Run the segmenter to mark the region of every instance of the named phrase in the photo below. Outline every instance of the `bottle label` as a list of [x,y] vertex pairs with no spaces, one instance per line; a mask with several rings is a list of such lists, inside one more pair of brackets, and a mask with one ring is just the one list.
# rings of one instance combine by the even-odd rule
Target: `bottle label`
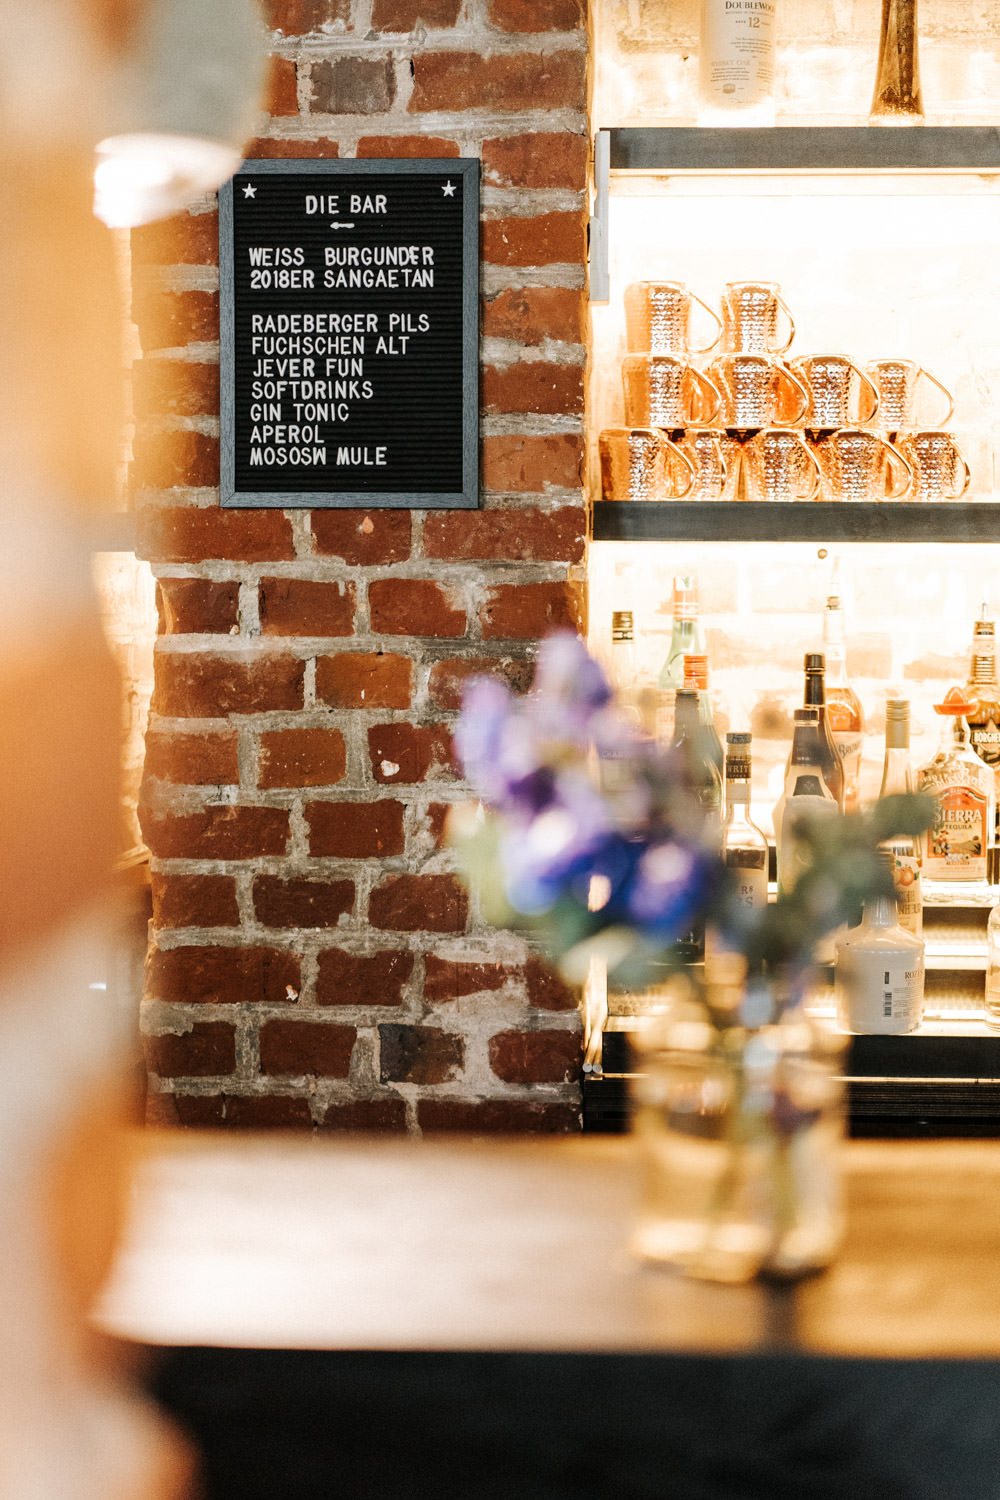
[[988,828],[987,824],[988,796],[974,787],[958,785],[938,789],[931,785],[925,788],[936,793],[938,800],[938,813],[934,826],[927,832],[924,871],[931,879],[963,878],[973,880],[985,880],[987,876],[987,862]]
[[725,861],[732,877],[734,893],[738,902],[748,909],[760,909],[767,905],[767,871],[764,850],[726,850]]
[[703,6],[700,51],[700,78],[703,98],[724,104],[743,105],[758,104],[769,97],[773,88],[775,49],[775,0],[710,0]]
[[838,950],[835,984],[839,1022],[843,1029],[858,1034],[891,1034],[915,1030],[922,1021],[924,990],[924,958],[919,947],[892,949],[881,945],[866,949],[862,931]]
[[922,915],[923,905],[920,862],[909,844],[895,845],[890,843],[882,846],[893,854],[893,876],[899,925],[919,938],[922,934]]
[[995,768],[1000,764],[1000,705],[981,703],[975,718],[971,714],[967,719],[972,747],[985,763]]

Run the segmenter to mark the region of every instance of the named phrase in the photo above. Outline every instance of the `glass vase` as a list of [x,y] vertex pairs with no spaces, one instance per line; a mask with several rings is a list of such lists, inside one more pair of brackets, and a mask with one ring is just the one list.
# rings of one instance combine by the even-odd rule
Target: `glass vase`
[[920,124],[924,119],[919,70],[917,0],[883,0],[876,78],[870,114],[871,122],[877,124]]
[[633,1081],[633,1126],[641,1162],[642,1192],[632,1248],[641,1259],[672,1265],[697,1278],[739,1283],[761,1275],[791,1280],[825,1268],[833,1258],[843,1234],[839,1150],[843,1134],[842,1037],[809,1017],[801,1006],[783,1014],[770,995],[757,993],[743,1012],[761,1016],[759,1024],[717,1015],[704,1001],[680,1001],[641,1034],[639,1070]]

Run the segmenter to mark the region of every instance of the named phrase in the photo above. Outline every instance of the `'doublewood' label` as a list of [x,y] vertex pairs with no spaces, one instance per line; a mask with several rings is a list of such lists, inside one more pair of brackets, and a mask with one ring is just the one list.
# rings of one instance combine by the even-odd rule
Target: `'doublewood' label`
[[220,195],[222,505],[230,507],[471,507],[477,504],[478,400],[478,160],[427,161],[247,161]]

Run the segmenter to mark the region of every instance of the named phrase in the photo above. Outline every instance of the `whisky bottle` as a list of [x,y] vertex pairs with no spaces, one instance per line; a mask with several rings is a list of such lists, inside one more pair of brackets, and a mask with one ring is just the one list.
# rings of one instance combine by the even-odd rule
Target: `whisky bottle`
[[734,880],[739,901],[748,908],[762,908],[767,904],[768,844],[766,837],[750,817],[751,775],[751,734],[743,732],[726,734],[725,781],[725,812],[722,836],[723,861]]
[[684,653],[684,688],[692,688],[698,693],[699,705],[699,716],[706,748],[722,777],[724,773],[724,757],[721,743],[715,727],[708,687],[707,655],[703,653]]
[[826,701],[826,718],[843,767],[844,783],[844,811],[855,811],[859,805],[860,766],[863,742],[863,710],[857,694],[848,678],[844,642],[844,619],[839,596],[834,594],[827,598],[823,619],[823,636],[826,665],[825,695]]
[[797,822],[803,814],[823,817],[837,814],[837,804],[823,777],[817,713],[814,707],[795,709],[793,742],[782,794],[774,809],[774,823],[777,851],[777,868],[779,891],[790,892],[808,864],[808,851],[797,831]]
[[705,653],[705,640],[700,619],[696,578],[691,575],[675,577],[673,583],[673,624],[671,638],[666,657],[659,675],[659,688],[666,690],[677,690],[683,687],[684,657],[685,653]]
[[982,761],[993,769],[995,780],[1000,771],[1000,683],[997,676],[995,627],[994,622],[986,618],[986,607],[984,603],[981,617],[974,625],[969,677],[966,687],[967,698],[971,706],[967,718],[971,745]]
[[823,778],[840,810],[844,808],[844,771],[843,764],[834,739],[826,712],[825,691],[825,659],[822,653],[806,653],[804,660],[805,686],[803,707],[816,709],[820,762]]
[[[892,858],[897,914],[900,924],[918,938],[922,936],[922,917],[923,907],[919,842],[908,836],[900,836],[882,846]],[[910,703],[905,699],[889,698],[886,703],[885,757],[879,797],[913,793],[913,781],[909,751]]]
[[979,881],[987,880],[987,853],[994,824],[994,778],[992,769],[983,763],[971,748],[964,715],[973,708],[962,689],[954,686],[935,708],[942,721],[941,743],[934,757],[918,771],[918,789],[936,796],[938,805],[936,821],[924,836],[923,871],[924,879]]
[[[839,1026],[845,1031],[857,1034],[904,1034],[918,1029],[923,1019],[925,952],[923,940],[899,924],[895,899],[891,894],[879,894],[867,899],[861,924],[843,934],[837,945],[835,989]],[[891,857],[885,854],[887,868]]]

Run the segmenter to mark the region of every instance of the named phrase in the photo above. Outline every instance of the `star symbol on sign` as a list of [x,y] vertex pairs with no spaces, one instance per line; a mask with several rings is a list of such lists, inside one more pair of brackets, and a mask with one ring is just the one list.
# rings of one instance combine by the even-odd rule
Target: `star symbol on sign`
[[255,197],[256,193],[256,188],[252,183],[247,183],[243,188],[244,197],[249,199]]
[[449,180],[443,185],[442,190],[444,196],[449,197],[454,196],[456,189],[456,185]]

